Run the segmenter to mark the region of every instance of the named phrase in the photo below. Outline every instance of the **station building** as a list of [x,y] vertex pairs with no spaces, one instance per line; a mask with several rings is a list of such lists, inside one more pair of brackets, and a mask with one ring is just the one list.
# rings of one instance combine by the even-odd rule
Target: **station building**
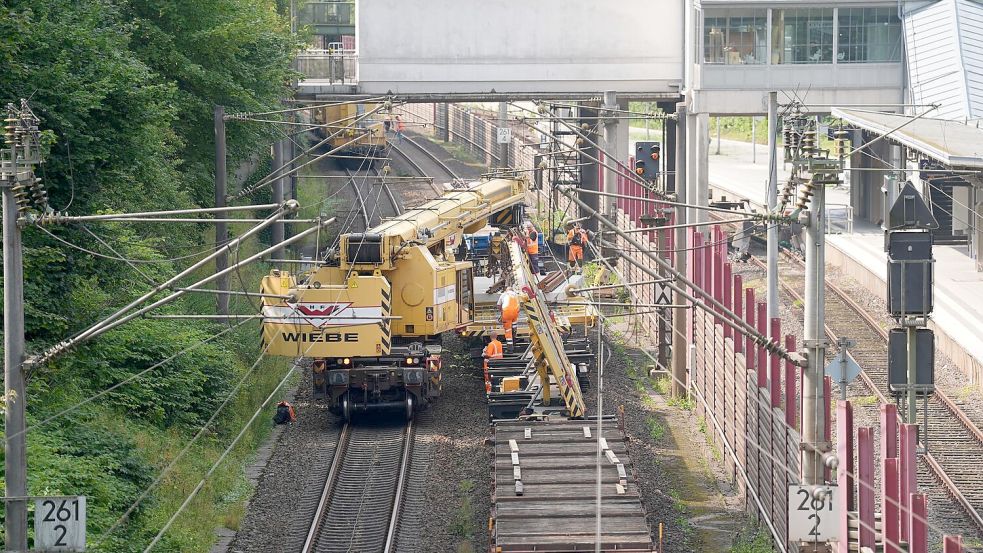
[[[860,225],[880,225],[899,185],[909,180],[917,185],[932,206],[941,227],[936,233],[936,243],[965,244],[971,257],[979,259],[980,225],[975,214],[983,209],[977,162],[983,154],[983,147],[972,147],[983,111],[983,3],[976,0],[937,0],[885,3],[849,0],[815,3],[702,0],[695,9],[698,34],[691,42],[692,72],[686,76],[692,96],[690,128],[695,126],[698,137],[690,153],[695,163],[699,192],[707,189],[708,118],[712,115],[759,115],[767,113],[767,91],[779,90],[779,104],[798,99],[811,112],[821,116],[842,108],[836,115],[847,122],[853,148],[870,144],[847,160],[846,191],[852,219]],[[873,111],[895,113],[904,116],[893,119],[867,113]],[[898,125],[912,125],[904,135],[890,132]]]

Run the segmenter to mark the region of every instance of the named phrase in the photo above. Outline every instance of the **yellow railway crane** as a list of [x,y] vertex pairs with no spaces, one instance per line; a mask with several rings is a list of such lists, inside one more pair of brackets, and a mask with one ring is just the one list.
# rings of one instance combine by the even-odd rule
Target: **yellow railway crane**
[[473,263],[454,258],[465,234],[473,233],[488,224],[506,226],[520,223],[526,185],[523,178],[494,178],[473,182],[360,233],[342,234],[337,253],[302,278],[276,269],[262,280],[263,306],[263,340],[270,354],[312,358],[314,394],[347,420],[360,411],[399,408],[409,417],[441,394],[440,334],[473,322]]

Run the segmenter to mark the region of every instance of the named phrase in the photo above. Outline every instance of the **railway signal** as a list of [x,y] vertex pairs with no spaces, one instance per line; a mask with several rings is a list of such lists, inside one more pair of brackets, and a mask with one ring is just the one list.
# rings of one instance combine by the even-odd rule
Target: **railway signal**
[[653,181],[658,178],[660,174],[661,152],[661,146],[659,142],[645,141],[640,141],[636,143],[634,167],[635,173],[640,177],[648,181]]

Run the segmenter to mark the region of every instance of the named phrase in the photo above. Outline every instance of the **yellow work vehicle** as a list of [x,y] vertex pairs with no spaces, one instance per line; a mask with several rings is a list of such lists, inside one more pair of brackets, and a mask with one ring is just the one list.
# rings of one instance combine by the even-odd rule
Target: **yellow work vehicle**
[[408,418],[439,395],[441,386],[439,334],[473,322],[473,263],[454,258],[465,233],[472,233],[488,224],[519,224],[526,183],[522,178],[496,178],[477,181],[394,217],[365,232],[341,235],[337,253],[302,279],[276,270],[262,280],[263,306],[263,340],[270,354],[313,358],[313,382],[315,398],[325,399],[330,407],[348,420],[357,412],[387,408],[401,408]]
[[322,139],[329,137],[326,147],[330,150],[337,150],[333,156],[342,166],[352,168],[369,168],[375,161],[367,158],[380,157],[384,152],[387,142],[383,119],[385,115],[380,111],[373,114],[371,112],[377,108],[378,104],[347,103],[324,106],[313,110],[313,121],[320,126],[317,130]]

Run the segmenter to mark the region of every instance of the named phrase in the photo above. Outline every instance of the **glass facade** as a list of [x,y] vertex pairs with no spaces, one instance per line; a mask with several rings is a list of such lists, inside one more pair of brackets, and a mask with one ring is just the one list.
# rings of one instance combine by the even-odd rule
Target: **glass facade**
[[708,15],[705,19],[704,48],[704,62],[715,63],[732,65],[751,64],[762,64],[766,62],[767,42],[767,9],[725,9],[723,10],[713,10],[713,16]]
[[902,58],[902,36],[900,22],[897,15],[897,9],[892,6],[882,8],[839,8],[838,13],[838,44],[837,61],[841,63],[886,62],[900,62]]
[[895,7],[795,8],[791,9],[769,8],[708,8],[703,9],[703,62],[709,64],[739,65],[750,64],[807,64],[901,62],[903,51],[900,21]]
[[772,29],[773,42],[772,46],[773,58],[778,54],[778,64],[810,64],[833,63],[833,8],[803,8],[801,9],[773,10]]

